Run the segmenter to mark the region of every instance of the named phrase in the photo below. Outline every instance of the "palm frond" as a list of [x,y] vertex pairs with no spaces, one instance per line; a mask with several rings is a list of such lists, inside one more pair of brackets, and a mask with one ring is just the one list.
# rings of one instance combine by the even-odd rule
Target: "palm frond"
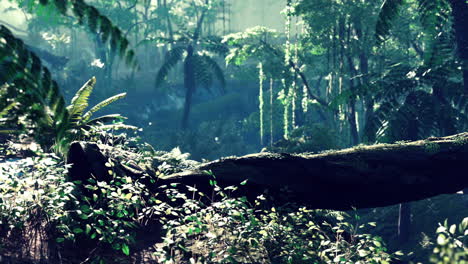
[[385,0],[382,5],[379,12],[375,30],[375,37],[378,44],[382,43],[388,35],[390,31],[393,20],[397,17],[400,8],[403,4],[403,0]]
[[175,47],[167,52],[166,55],[165,60],[163,64],[159,70],[156,77],[156,82],[155,87],[157,88],[161,86],[167,77],[170,71],[181,61],[182,61],[186,48],[182,46],[177,46],[179,47]]
[[115,95],[104,100],[94,106],[82,116],[82,121],[84,122],[88,121],[91,118],[92,114],[112,103],[125,97],[126,95],[126,93],[122,93]]

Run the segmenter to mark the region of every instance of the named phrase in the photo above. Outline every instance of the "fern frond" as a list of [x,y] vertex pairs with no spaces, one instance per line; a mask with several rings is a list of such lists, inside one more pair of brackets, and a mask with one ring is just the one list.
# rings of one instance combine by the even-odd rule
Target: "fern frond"
[[221,86],[222,92],[225,93],[226,83],[223,70],[217,62],[211,57],[207,55],[203,55],[202,57],[209,70],[211,70],[212,73],[216,79],[220,82]]
[[448,21],[450,16],[450,6],[447,0],[418,0],[418,8],[421,18],[421,22],[423,26],[426,30],[440,30],[440,27]]
[[403,4],[403,0],[385,0],[382,5],[379,12],[375,30],[375,37],[378,44],[382,43],[388,35],[390,31],[393,20],[397,17],[400,8]]
[[67,108],[69,114],[72,119],[76,120],[80,119],[83,112],[88,106],[88,101],[91,94],[94,88],[96,81],[95,77],[93,77],[85,83],[77,92],[73,98],[72,97],[71,103]]
[[82,121],[85,122],[89,120],[93,113],[94,113],[112,103],[125,97],[126,95],[126,93],[122,93],[115,95],[104,100],[94,106],[82,116]]
[[[131,61],[129,58],[128,53],[133,50],[128,48],[129,41],[124,36],[120,29],[113,24],[110,19],[103,15],[94,7],[86,3],[82,0],[72,0],[69,5],[69,0],[53,0],[55,6],[60,13],[65,16],[70,8],[72,13],[78,20],[79,24],[83,24],[86,22],[88,29],[92,32],[100,35],[103,43],[110,39],[111,49],[118,52],[120,57],[125,58],[128,65],[137,64],[132,55]],[[40,0],[39,3],[44,6],[51,4],[48,0]]]
[[97,125],[100,123],[102,124],[113,123],[118,123],[122,122],[126,118],[118,114],[108,114],[110,115],[106,115],[95,118],[84,123],[84,125],[90,126]]
[[207,37],[206,37],[201,40],[202,44],[204,50],[211,52],[215,54],[223,57],[227,55],[229,53],[229,49],[226,44],[222,42],[222,38],[217,36],[209,36]]
[[213,78],[212,73],[207,64],[207,62],[204,58],[203,55],[195,54],[194,54],[192,58],[192,60],[194,71],[195,79],[198,87],[200,85],[205,88],[208,89],[212,86],[213,80]]
[[157,88],[161,86],[171,70],[181,61],[182,61],[186,48],[182,46],[177,46],[179,47],[175,47],[167,52],[166,55],[165,60],[163,64],[159,70],[156,77],[156,82],[155,87]]
[[[33,52],[29,51],[25,44],[19,39],[15,38],[11,32],[5,26],[0,26],[0,62],[4,70],[0,75],[0,85],[5,83],[13,85],[15,87],[21,87],[22,92],[16,92],[14,100],[22,105],[22,109],[30,109],[28,115],[31,114],[35,117],[32,121],[34,128],[39,134],[53,129],[51,124],[59,122],[53,119],[52,114],[49,109],[53,112],[58,101],[63,101],[63,98],[58,91],[58,85],[52,78],[48,69],[42,65],[41,61]],[[59,115],[55,112],[54,118]],[[62,113],[67,110],[61,109]]]
[[16,106],[18,105],[18,102],[12,102],[2,109],[0,109],[0,118],[3,118],[3,116],[6,116],[9,112],[11,110]]
[[100,130],[137,130],[138,128],[139,127],[129,125],[121,124],[112,124],[110,125],[102,125],[97,128]]
[[60,122],[65,118],[68,118],[68,111],[66,107],[65,106],[65,101],[63,98],[60,98],[53,104],[52,108],[53,114],[54,112],[55,120],[56,124]]

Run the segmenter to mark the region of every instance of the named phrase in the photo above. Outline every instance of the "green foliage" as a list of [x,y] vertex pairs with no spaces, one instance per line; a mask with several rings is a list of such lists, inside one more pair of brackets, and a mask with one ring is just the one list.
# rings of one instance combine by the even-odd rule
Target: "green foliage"
[[[67,168],[60,159],[53,155],[44,155],[37,157],[24,159],[0,164],[0,223],[3,238],[7,238],[8,231],[13,230],[16,232],[27,232],[27,227],[46,228],[48,232],[52,232],[49,228],[60,223],[60,221],[69,217],[70,213],[64,206],[77,198],[72,194],[76,184],[66,181],[64,176],[67,172]],[[43,224],[38,224],[43,220]]]
[[[159,247],[158,254],[161,263],[167,262],[184,263],[305,263],[390,263],[392,256],[387,253],[385,246],[380,238],[360,233],[360,229],[365,225],[350,224],[344,220],[348,217],[345,213],[298,208],[291,205],[280,208],[268,207],[262,195],[253,205],[248,202],[245,197],[233,198],[229,193],[235,193],[239,187],[231,186],[223,188],[217,186],[215,177],[210,183],[216,192],[209,198],[211,205],[206,207],[203,203],[205,195],[198,192],[196,188],[187,186],[188,194],[193,193],[191,200],[184,195],[176,197],[185,202],[180,207],[168,209],[166,213],[177,217],[166,222],[167,234],[163,244]],[[244,185],[249,183],[243,182],[239,185]]]
[[[364,224],[359,216],[336,211],[312,210],[291,204],[280,207],[272,206],[272,202],[260,195],[253,204],[239,194],[249,182],[243,181],[237,186],[219,187],[215,176],[209,181],[213,191],[175,184],[160,186],[153,193],[146,183],[155,184],[156,178],[149,177],[133,178],[119,174],[117,168],[118,157],[109,159],[106,164],[111,179],[107,182],[93,177],[83,182],[66,182],[67,167],[54,155],[43,155],[38,157],[0,164],[0,230],[3,234],[1,242],[11,239],[12,234],[25,236],[34,241],[33,231],[46,232],[47,238],[67,248],[67,244],[74,241],[96,246],[91,256],[80,256],[91,261],[114,261],[120,257],[124,258],[132,253],[136,242],[136,232],[148,223],[155,224],[151,219],[161,221],[167,231],[164,241],[156,246],[155,252],[159,263],[292,263],[389,263],[401,253],[390,254],[381,238],[367,234],[363,230],[374,230],[377,223]],[[463,263],[466,259],[467,218],[458,226],[445,224],[438,228],[437,245],[431,258],[432,263]],[[157,175],[176,172],[185,166],[187,155],[177,150],[170,153],[158,152],[149,147],[141,147],[134,162],[144,164],[150,160],[157,161],[152,165],[158,168]],[[106,247],[115,250],[112,260],[103,255]],[[125,145],[118,145],[130,151]]]
[[386,36],[389,34],[391,27],[392,22],[398,14],[400,6],[403,4],[403,0],[385,0],[382,5],[381,8],[376,26],[376,31],[375,36],[379,44],[384,41]]
[[464,264],[468,263],[468,249],[467,245],[468,239],[468,218],[464,218],[458,226],[453,224],[449,226],[446,220],[443,225],[439,224],[439,228],[437,228],[437,242],[436,246],[433,250],[433,254],[430,258],[430,263],[443,264],[447,264],[451,263]]
[[[105,43],[109,41],[111,50],[118,53],[120,57],[124,58],[127,64],[137,68],[137,63],[135,57],[135,53],[129,46],[129,42],[120,29],[113,24],[109,18],[103,15],[98,9],[82,0],[55,0],[52,2],[48,0],[42,0],[38,1],[20,1],[20,6],[24,6],[29,12],[35,12],[43,6],[48,7],[53,6],[61,15],[65,17],[71,14],[77,19],[79,24],[86,24],[89,31],[100,36],[101,40]],[[50,16],[47,13],[46,16]]]
[[258,64],[256,61],[263,62],[264,69],[268,76],[280,76],[284,71],[283,61],[284,57],[283,53],[277,44],[280,34],[274,30],[265,27],[257,26],[258,27],[249,28],[242,32],[234,33],[224,36],[222,42],[226,44],[230,47],[229,53],[226,57],[226,63],[238,66],[243,65],[248,59],[254,59],[256,64]]
[[[155,41],[161,44],[174,45],[168,49],[165,57],[165,61],[158,71],[156,78],[156,88],[159,88],[168,77],[169,72],[176,67],[179,62],[183,62],[183,74],[186,93],[184,108],[184,113],[182,119],[182,128],[185,129],[188,125],[188,119],[191,108],[192,97],[197,87],[202,87],[208,89],[212,86],[213,80],[213,76],[219,80],[223,93],[225,88],[225,80],[223,70],[213,58],[215,54],[224,56],[226,48],[223,46],[219,37],[214,36],[202,37],[202,30],[206,18],[214,10],[216,1],[202,1],[190,3],[183,1],[178,1],[171,11],[178,14],[180,19],[175,21],[179,26],[177,32],[171,32],[170,38],[162,37],[156,37],[145,41]],[[194,25],[194,27],[187,27],[187,25]],[[187,16],[187,14],[193,14],[193,16]],[[192,17],[196,17],[194,22]]]
[[275,142],[272,147],[267,148],[268,151],[283,153],[297,153],[312,152],[316,153],[321,151],[339,148],[339,143],[336,134],[325,127],[315,124],[313,125],[305,125],[300,127],[293,130],[288,138]]
[[[18,117],[25,116],[28,123],[24,125],[34,129],[36,133],[41,133],[41,127],[45,124],[52,125],[51,115],[57,117],[66,115],[66,110],[64,107],[64,100],[59,91],[57,83],[53,80],[49,71],[35,54],[29,51],[21,40],[14,37],[12,33],[4,26],[0,26],[0,61],[1,65],[0,82],[4,94],[8,95],[10,99],[10,103],[16,103],[20,108],[13,117],[18,123]],[[21,124],[12,124],[15,125],[23,125]]]
[[[417,0],[421,23],[427,35],[426,41],[429,47],[429,54],[436,50],[433,46],[433,41],[441,37],[436,35],[443,31],[443,29],[449,20],[450,16],[450,6],[448,0]],[[392,26],[392,22],[396,19],[399,10],[405,3],[405,1],[399,0],[385,0],[381,8],[376,26],[376,31],[375,36],[379,44],[382,43],[389,33]]]
[[67,112],[66,114],[55,119],[55,129],[54,136],[55,142],[54,149],[60,153],[66,154],[70,143],[75,140],[89,138],[91,133],[96,133],[96,130],[105,130],[136,129],[136,127],[123,124],[124,117],[120,115],[116,114],[105,115],[92,119],[91,118],[94,113],[114,102],[125,97],[126,93],[117,94],[104,100],[92,107],[86,112],[84,112],[88,106],[88,101],[97,80],[93,77],[80,88],[72,99],[70,105],[66,107]]
[[[0,77],[0,82],[2,89],[1,96],[13,98],[8,105],[2,106],[2,115],[16,106],[21,106],[20,111],[16,111],[11,120],[2,120],[3,126],[7,123],[17,122],[16,126],[21,126],[33,131],[32,133],[37,141],[47,148],[54,144],[57,151],[65,154],[69,143],[89,131],[92,125],[121,122],[123,118],[119,115],[109,115],[89,120],[92,114],[116,100],[123,98],[126,94],[120,94],[107,99],[90,109],[87,113],[82,114],[88,105],[89,96],[94,88],[95,78],[90,79],[76,94],[69,107],[65,107],[64,99],[60,93],[57,83],[53,80],[49,71],[35,54],[29,51],[24,43],[15,37],[6,27],[0,26],[0,59],[2,70]],[[125,127],[121,125],[111,125],[102,127],[109,129],[134,128],[129,126]],[[19,124],[19,119],[26,120]]]

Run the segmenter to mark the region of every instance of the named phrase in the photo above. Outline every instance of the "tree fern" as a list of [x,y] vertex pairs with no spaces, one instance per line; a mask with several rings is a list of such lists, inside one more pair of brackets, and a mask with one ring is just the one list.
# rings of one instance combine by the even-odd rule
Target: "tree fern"
[[222,91],[225,92],[226,83],[224,75],[224,72],[216,61],[211,57],[207,55],[202,55],[201,57],[205,63],[206,66],[208,70],[210,70],[213,75],[220,83]]
[[177,64],[183,60],[184,54],[186,51],[186,47],[182,46],[178,46],[170,50],[166,53],[165,60],[163,64],[159,70],[156,77],[156,87],[160,87],[163,84],[169,73]]
[[211,58],[211,53],[224,55],[223,47],[224,45],[219,37],[205,37],[201,36],[201,30],[207,13],[212,7],[209,1],[204,2],[200,1],[198,6],[200,13],[195,14],[196,22],[192,24],[195,26],[190,28],[186,25],[191,24],[184,20],[175,21],[178,26],[178,31],[171,34],[173,39],[163,38],[165,37],[153,39],[161,43],[172,44],[175,46],[170,48],[166,55],[165,61],[159,70],[156,77],[156,87],[160,87],[170,72],[179,62],[183,62],[184,66],[184,85],[186,92],[182,122],[182,128],[186,129],[190,112],[192,97],[198,85],[202,85],[208,89],[212,84],[214,79],[213,76],[220,80],[224,92],[225,83],[224,76],[220,66]]

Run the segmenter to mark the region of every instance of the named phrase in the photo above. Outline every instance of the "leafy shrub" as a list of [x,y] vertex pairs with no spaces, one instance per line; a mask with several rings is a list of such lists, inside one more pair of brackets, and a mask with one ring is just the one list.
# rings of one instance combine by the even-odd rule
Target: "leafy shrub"
[[468,249],[467,245],[468,239],[468,217],[463,219],[461,223],[457,226],[458,225],[452,224],[449,228],[446,220],[443,225],[439,224],[439,227],[436,232],[438,234],[437,239],[437,244],[433,251],[433,254],[430,259],[431,263],[442,264],[448,264],[453,263],[464,264],[468,263]]
[[52,155],[43,155],[38,157],[7,161],[0,164],[0,244],[4,244],[1,251],[16,252],[24,250],[32,256],[43,255],[43,246],[46,241],[53,238],[59,233],[68,233],[70,228],[62,223],[68,218],[70,213],[66,205],[72,203],[76,198],[73,193],[76,185],[70,182],[66,182],[64,177],[68,168],[56,157]]
[[40,227],[47,235],[46,240],[54,239],[57,243],[81,241],[95,241],[100,248],[105,248],[109,246],[120,251],[126,255],[130,255],[130,245],[134,244],[136,229],[144,219],[140,209],[151,204],[150,193],[147,187],[139,181],[126,176],[117,175],[113,169],[113,164],[111,160],[105,165],[109,167],[109,173],[113,176],[111,181],[107,182],[94,179],[90,179],[86,182],[66,182],[67,167],[59,158],[53,155],[44,154],[41,156],[3,163],[0,163],[0,230],[6,239],[12,240],[6,235],[16,233],[26,235],[31,226]]
[[[167,209],[166,213],[173,215],[172,219],[165,221],[167,232],[164,242],[158,248],[157,255],[161,263],[389,263],[393,255],[387,254],[385,246],[381,239],[367,234],[360,234],[359,230],[365,226],[346,222],[347,214],[333,211],[311,210],[301,207],[290,205],[278,208],[266,206],[265,198],[260,196],[253,206],[244,197],[234,198],[227,194],[236,191],[237,187],[232,186],[224,188],[216,186],[216,181],[212,179],[211,183],[214,187],[214,192],[212,196],[208,197],[192,187],[187,187],[192,194],[192,198],[188,200],[187,195],[178,196],[184,202],[181,206]],[[205,206],[204,201],[212,202],[210,206]]]

